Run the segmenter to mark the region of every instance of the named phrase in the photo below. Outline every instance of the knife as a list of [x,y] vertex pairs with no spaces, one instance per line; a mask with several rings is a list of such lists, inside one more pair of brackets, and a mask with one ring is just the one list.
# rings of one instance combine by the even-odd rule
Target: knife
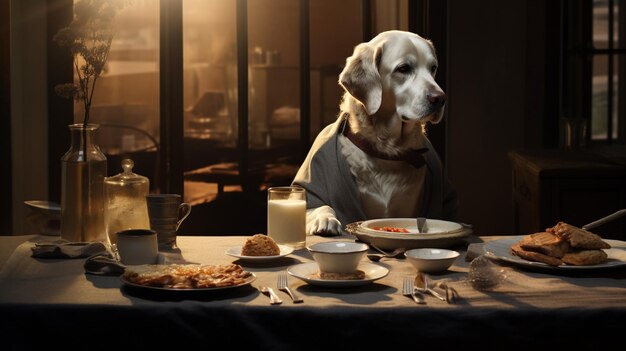
[[417,272],[417,274],[414,283],[416,289],[421,292],[425,292],[428,293],[442,301],[447,301],[446,297],[439,293],[428,286],[428,278],[425,274],[421,272]]
[[417,229],[418,233],[424,233],[427,231],[426,224],[426,218],[424,217],[418,217],[417,220]]

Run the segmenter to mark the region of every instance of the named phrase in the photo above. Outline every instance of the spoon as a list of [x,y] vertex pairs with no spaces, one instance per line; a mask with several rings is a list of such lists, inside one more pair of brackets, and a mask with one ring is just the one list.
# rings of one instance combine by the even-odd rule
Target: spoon
[[276,294],[271,287],[261,286],[259,288],[262,293],[267,294],[269,295],[270,299],[270,304],[274,305],[275,304],[281,304],[282,302],[282,300]]
[[[401,255],[405,252],[405,248],[398,248],[393,251],[393,252],[389,253],[377,254],[367,254],[368,259],[372,261],[377,262],[381,260],[383,258],[395,258]],[[383,252],[377,248],[376,248],[378,251]]]
[[429,277],[423,273],[418,271],[416,277],[414,281],[414,285],[416,289],[420,292],[424,293],[428,293],[442,301],[447,301],[446,297],[442,295],[436,291],[431,288],[429,282]]

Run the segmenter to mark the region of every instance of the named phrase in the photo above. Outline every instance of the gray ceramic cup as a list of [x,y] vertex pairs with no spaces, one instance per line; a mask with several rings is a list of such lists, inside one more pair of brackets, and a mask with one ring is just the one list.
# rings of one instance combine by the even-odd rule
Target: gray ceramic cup
[[182,202],[182,197],[178,194],[148,194],[146,198],[151,229],[157,232],[158,244],[160,249],[172,249],[176,248],[176,239],[177,231],[180,225],[187,217],[191,211],[191,205],[187,203]]
[[116,245],[122,264],[129,265],[156,264],[158,259],[158,253],[157,234],[154,230],[144,229],[129,229],[116,232],[116,235],[118,239]]

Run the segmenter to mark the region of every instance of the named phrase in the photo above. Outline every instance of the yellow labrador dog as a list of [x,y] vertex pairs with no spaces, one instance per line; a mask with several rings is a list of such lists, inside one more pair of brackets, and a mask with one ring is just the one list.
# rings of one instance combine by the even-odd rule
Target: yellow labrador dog
[[443,174],[440,158],[424,133],[426,123],[438,123],[443,117],[446,95],[434,80],[438,65],[434,47],[431,42],[413,33],[393,30],[381,33],[371,40],[356,46],[339,77],[339,83],[345,91],[338,119],[319,133],[292,184],[303,186],[307,191],[307,234],[334,235],[341,234],[344,225],[367,219],[397,217],[422,217],[455,220],[457,204],[456,194]]

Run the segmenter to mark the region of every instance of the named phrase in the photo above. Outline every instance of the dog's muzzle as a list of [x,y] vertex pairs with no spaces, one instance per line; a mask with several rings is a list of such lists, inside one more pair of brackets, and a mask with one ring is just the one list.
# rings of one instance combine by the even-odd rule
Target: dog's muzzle
[[401,118],[403,122],[420,122],[424,123],[429,121],[437,123],[441,118],[443,114],[443,110],[445,106],[446,98],[446,94],[442,91],[427,93],[426,100],[429,102],[414,116],[409,116],[402,114]]
[[435,93],[431,93],[427,94],[427,99],[430,104],[432,108],[438,109],[442,108],[445,104],[446,98],[446,94],[442,92],[433,92]]

